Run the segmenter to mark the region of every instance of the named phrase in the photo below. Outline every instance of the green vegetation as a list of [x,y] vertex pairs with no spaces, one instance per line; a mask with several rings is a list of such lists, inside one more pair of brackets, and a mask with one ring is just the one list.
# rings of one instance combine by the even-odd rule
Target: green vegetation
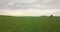
[[60,32],[60,18],[58,17],[0,17],[0,32]]

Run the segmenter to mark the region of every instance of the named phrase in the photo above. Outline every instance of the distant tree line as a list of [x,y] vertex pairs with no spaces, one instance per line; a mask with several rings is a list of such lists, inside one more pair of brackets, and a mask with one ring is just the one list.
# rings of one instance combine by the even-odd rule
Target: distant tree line
[[0,17],[11,17],[13,16],[4,15],[0,15]]
[[39,17],[55,17],[52,15],[48,16],[44,15]]

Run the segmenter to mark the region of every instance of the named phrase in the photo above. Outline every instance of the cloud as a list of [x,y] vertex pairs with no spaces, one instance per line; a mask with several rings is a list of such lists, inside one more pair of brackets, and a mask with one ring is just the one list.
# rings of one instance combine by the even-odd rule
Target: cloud
[[50,15],[51,14],[60,16],[59,15],[60,10],[59,12],[60,8],[60,0],[0,0],[0,14],[9,15],[32,15],[32,16],[36,15],[34,16],[39,15],[37,16],[42,15]]
[[55,9],[59,8],[60,10],[60,0],[0,0],[0,9],[43,9],[41,10],[46,9],[50,9],[55,8]]
[[5,10],[1,9],[0,11],[0,15],[4,15],[17,16],[36,16],[47,15],[48,16],[52,14],[52,15],[56,16],[60,16],[59,12],[60,14],[60,9],[56,9],[48,10],[50,9],[46,10],[41,10],[41,11],[38,9],[33,9],[21,10],[22,9],[18,10],[11,10],[13,11],[9,10],[3,9]]
[[6,15],[15,16],[19,16],[23,15],[21,16],[26,15],[21,11],[23,10],[19,11],[21,10],[14,10],[12,11],[8,9],[3,9],[5,10],[1,9],[0,10],[0,15]]

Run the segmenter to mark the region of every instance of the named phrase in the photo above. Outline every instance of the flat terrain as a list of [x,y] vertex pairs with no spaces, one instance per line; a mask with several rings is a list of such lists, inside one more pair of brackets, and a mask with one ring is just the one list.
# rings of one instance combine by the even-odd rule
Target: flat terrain
[[60,18],[58,17],[0,17],[0,32],[60,32]]

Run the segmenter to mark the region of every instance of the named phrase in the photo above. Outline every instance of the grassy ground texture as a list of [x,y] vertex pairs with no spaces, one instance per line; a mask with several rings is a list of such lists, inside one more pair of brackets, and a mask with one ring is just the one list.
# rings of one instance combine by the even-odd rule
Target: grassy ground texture
[[60,32],[60,18],[58,17],[0,17],[0,32]]

